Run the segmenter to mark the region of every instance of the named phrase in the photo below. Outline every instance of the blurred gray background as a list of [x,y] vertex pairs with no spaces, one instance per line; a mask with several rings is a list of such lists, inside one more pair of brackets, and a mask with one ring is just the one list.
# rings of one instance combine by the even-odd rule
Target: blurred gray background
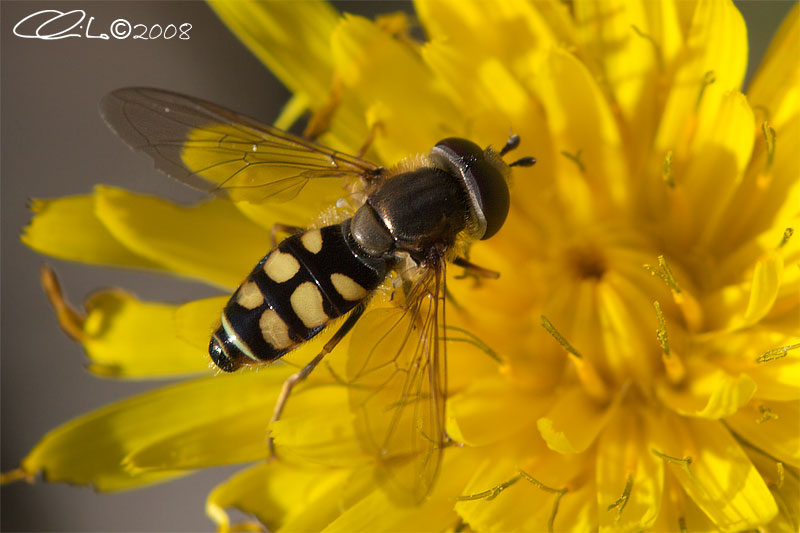
[[[153,171],[150,161],[128,150],[105,126],[96,111],[98,99],[114,88],[133,85],[161,87],[202,97],[271,123],[289,96],[280,83],[224,28],[205,4],[198,2],[14,2],[0,1],[1,50],[0,99],[1,138],[0,175],[2,328],[0,362],[1,470],[11,470],[47,431],[77,415],[154,386],[146,383],[127,383],[93,378],[83,370],[83,351],[61,333],[38,283],[39,269],[44,260],[55,267],[71,300],[79,304],[87,293],[99,287],[123,286],[143,298],[181,301],[215,294],[212,289],[200,285],[151,275],[65,263],[37,255],[19,243],[18,234],[30,218],[25,204],[30,197],[48,198],[89,192],[95,183],[105,183],[180,200],[196,197],[189,190]],[[236,469],[213,469],[167,484],[120,494],[97,494],[86,488],[57,485],[16,483],[1,489],[0,528],[4,531],[210,531],[214,528],[202,511],[207,492]],[[189,41],[155,41],[70,39],[51,41],[15,38],[12,27],[26,15],[48,8],[63,10],[82,9],[94,18],[97,32],[118,18],[149,25],[190,22],[193,26]],[[736,2],[749,24],[751,71],[763,54],[771,36],[794,2],[786,1]],[[339,9],[368,15],[409,8],[406,2],[337,2]]]

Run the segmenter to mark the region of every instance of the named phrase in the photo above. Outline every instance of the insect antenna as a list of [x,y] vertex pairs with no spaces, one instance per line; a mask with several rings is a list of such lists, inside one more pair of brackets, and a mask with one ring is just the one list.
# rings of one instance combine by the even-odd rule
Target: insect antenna
[[[511,133],[504,147],[500,151],[499,153],[501,157],[518,147],[520,143],[520,136],[516,134]],[[534,165],[537,160],[533,157],[523,157],[509,164],[510,167],[517,166],[528,167]]]
[[515,149],[519,146],[520,140],[519,135],[511,133],[504,147],[500,150],[500,155],[503,156],[510,151]]
[[527,156],[529,157],[523,157],[509,164],[510,167],[518,166],[525,167],[529,167],[534,165],[538,161],[533,157]]

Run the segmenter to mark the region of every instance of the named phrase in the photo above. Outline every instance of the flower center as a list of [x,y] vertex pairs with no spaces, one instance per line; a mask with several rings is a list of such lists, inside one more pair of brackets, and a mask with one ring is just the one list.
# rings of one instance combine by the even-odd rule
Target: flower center
[[591,244],[575,245],[567,248],[565,253],[567,261],[569,267],[578,279],[585,280],[592,279],[597,280],[601,280],[607,268],[606,258],[601,249]]

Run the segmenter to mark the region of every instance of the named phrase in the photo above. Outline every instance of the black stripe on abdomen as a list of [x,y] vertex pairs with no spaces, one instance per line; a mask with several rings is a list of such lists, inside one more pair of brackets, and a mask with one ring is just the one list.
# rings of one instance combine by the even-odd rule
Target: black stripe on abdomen
[[385,277],[387,269],[385,262],[356,256],[348,244],[346,234],[350,221],[346,221],[341,225],[329,226],[289,237],[260,261],[230,300],[223,311],[223,324],[217,336],[227,335],[225,345],[235,344],[248,359],[243,364],[274,360],[320,332],[329,321],[348,312],[379,285]]

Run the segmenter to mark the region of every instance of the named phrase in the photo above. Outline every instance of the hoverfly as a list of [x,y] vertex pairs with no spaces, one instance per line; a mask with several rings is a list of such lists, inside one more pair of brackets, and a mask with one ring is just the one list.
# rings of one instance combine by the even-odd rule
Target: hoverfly
[[[536,161],[528,156],[506,165],[501,158],[520,143],[514,134],[498,153],[458,137],[440,140],[427,155],[414,157],[389,169],[311,142],[203,100],[152,88],[124,88],[108,94],[101,103],[101,112],[108,124],[129,146],[150,156],[159,170],[191,186],[234,201],[265,202],[292,199],[310,181],[324,178],[349,181],[359,200],[352,216],[335,224],[311,229],[297,228],[259,261],[222,310],[220,324],[210,339],[209,352],[214,364],[225,372],[274,361],[323,330],[333,319],[344,319],[318,355],[285,383],[271,419],[277,421],[294,385],[303,380],[358,323],[356,334],[367,337],[371,350],[351,355],[347,373],[361,387],[352,387],[351,402],[357,415],[357,433],[363,447],[376,453],[379,476],[390,491],[405,501],[419,502],[427,495],[436,477],[447,436],[445,432],[446,360],[444,335],[445,273],[448,261],[485,275],[490,272],[469,263],[462,255],[465,242],[493,237],[505,222],[510,203],[507,179],[511,166],[530,166]],[[399,284],[403,304],[390,310],[378,308],[365,312],[370,298],[391,274]]]

